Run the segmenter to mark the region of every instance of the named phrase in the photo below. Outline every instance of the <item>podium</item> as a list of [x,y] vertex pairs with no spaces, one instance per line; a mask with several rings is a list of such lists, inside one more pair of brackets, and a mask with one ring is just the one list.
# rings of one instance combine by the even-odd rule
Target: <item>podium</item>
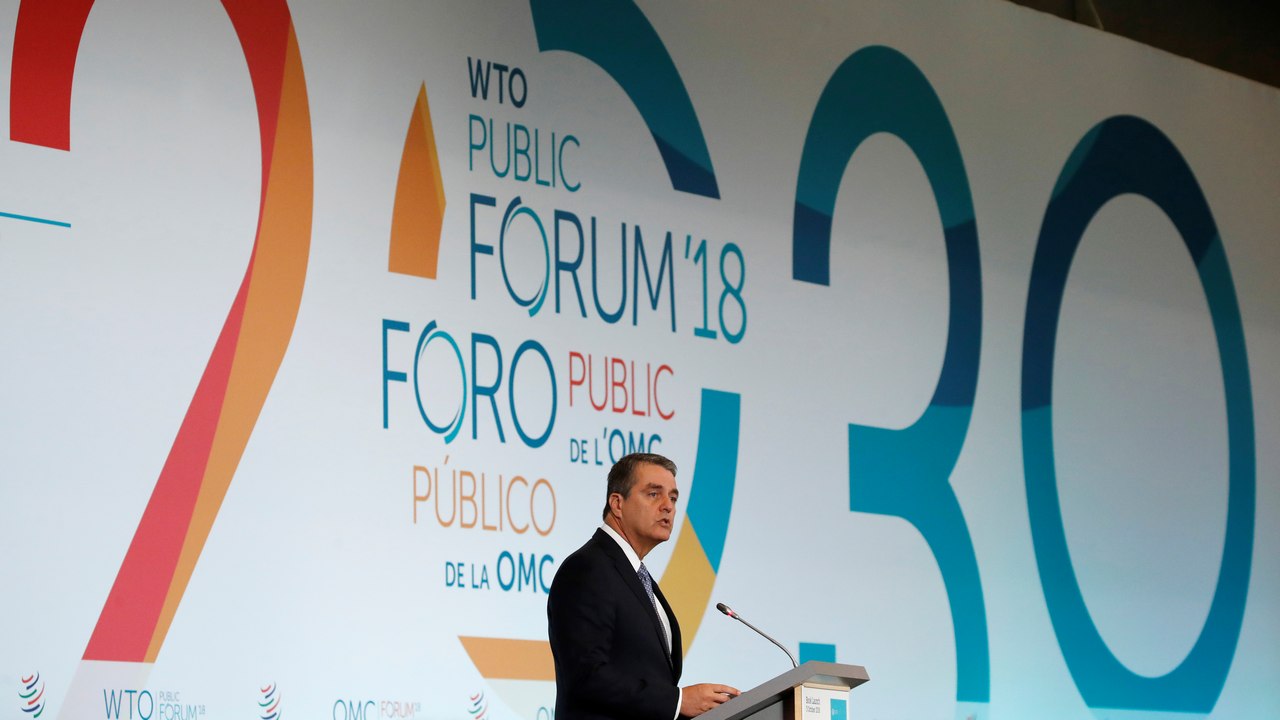
[[849,716],[844,699],[850,690],[870,680],[863,666],[814,661],[808,661],[755,687],[699,716],[699,720],[846,720]]

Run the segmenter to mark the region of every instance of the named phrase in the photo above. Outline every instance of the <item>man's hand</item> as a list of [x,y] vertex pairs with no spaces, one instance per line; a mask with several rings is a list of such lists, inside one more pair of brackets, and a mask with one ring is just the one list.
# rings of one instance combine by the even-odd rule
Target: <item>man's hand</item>
[[694,717],[714,708],[741,693],[738,690],[726,685],[705,683],[685,687],[681,689],[680,715],[686,717]]

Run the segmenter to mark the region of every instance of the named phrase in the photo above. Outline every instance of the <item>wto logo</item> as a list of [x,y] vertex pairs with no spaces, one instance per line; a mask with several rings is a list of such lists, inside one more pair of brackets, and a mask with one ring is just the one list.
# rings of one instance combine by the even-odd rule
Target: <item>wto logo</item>
[[468,710],[471,720],[481,720],[486,716],[488,708],[484,693],[482,689],[478,694],[470,696],[471,704]]
[[45,685],[38,672],[33,675],[21,678],[21,684],[18,696],[22,699],[21,708],[28,718],[39,718],[43,712],[45,705],[44,697],[45,691]]
[[280,701],[280,697],[277,684],[273,683],[260,689],[262,697],[258,704],[261,708],[260,715],[260,720],[279,720],[282,716],[281,711],[279,709]]

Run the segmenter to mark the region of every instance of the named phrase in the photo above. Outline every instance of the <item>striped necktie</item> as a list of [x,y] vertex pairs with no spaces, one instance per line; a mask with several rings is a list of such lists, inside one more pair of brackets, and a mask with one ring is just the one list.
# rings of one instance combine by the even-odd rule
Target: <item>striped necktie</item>
[[[648,596],[659,619],[661,618],[663,612],[657,601],[653,588],[653,579],[642,561],[637,571],[638,576]],[[668,655],[670,655],[670,639],[667,635],[665,628],[660,622],[660,626],[663,627],[663,635]]]

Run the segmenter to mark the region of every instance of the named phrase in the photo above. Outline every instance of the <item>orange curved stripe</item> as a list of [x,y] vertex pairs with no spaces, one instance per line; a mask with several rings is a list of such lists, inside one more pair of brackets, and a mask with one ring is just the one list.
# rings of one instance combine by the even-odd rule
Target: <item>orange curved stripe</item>
[[549,644],[546,640],[530,640],[460,636],[459,639],[481,676],[487,679],[502,679],[555,681],[554,663]]
[[304,74],[293,27],[289,27],[277,127],[255,250],[253,255],[245,313],[232,365],[225,402],[219,419],[203,483],[159,621],[148,649],[146,661],[154,662],[202,550],[289,343],[301,301],[310,243],[313,202],[313,169],[310,121]]
[[[260,234],[241,284],[128,549],[83,656],[85,660],[142,662],[155,657],[168,626],[168,619],[161,625],[161,616],[172,617],[175,573],[186,543],[225,404],[260,241]],[[290,18],[284,0],[268,3],[257,0],[224,0],[224,5],[236,30],[246,57],[255,94],[259,125],[265,138],[275,139]],[[18,33],[46,46],[36,54],[58,53],[51,66],[71,68],[78,39],[65,33],[82,31],[88,6],[45,0],[25,0],[22,6],[33,11],[19,14],[19,23],[28,22],[31,27]],[[56,104],[53,94],[36,97],[20,96],[18,101],[48,103],[40,107],[22,108],[21,113],[47,114],[52,109],[68,113],[70,103]],[[272,146],[263,141],[263,198],[265,198]],[[57,94],[70,94],[71,76],[49,79]],[[53,17],[65,26],[44,38],[45,21]],[[44,118],[54,124],[66,125],[66,119]]]
[[716,575],[687,514],[686,515],[675,547],[660,582],[664,594],[680,622],[683,652],[687,654],[697,634],[709,603]]

